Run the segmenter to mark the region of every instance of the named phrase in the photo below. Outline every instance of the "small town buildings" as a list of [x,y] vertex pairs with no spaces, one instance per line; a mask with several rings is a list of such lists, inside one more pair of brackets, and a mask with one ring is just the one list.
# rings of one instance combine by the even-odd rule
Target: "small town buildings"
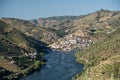
[[72,44],[76,44],[77,42],[77,40],[70,40],[68,41]]

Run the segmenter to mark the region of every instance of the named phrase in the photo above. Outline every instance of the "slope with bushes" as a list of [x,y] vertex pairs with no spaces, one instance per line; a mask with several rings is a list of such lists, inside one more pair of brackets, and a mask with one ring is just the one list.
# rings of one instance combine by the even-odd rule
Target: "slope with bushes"
[[11,27],[16,29],[22,32],[28,36],[32,37],[40,41],[42,40],[43,42],[50,43],[54,42],[58,37],[59,39],[59,36],[53,31],[49,29],[45,28],[44,28],[41,26],[36,25],[31,23],[27,20],[25,20],[14,18],[1,18],[0,20],[10,25],[11,25]]
[[77,58],[77,62],[84,64],[84,70],[82,74],[80,74],[76,75],[75,80],[88,80],[86,79],[95,80],[106,80],[108,79],[119,80],[120,64],[120,28],[114,32],[110,34],[105,38],[97,42],[93,45],[89,46],[89,48],[80,52],[76,53],[75,56]]
[[[3,74],[1,75],[0,76],[0,80],[12,80],[20,78],[23,76],[27,75],[33,72],[38,68],[42,68],[41,67],[44,63],[45,59],[44,61],[44,55],[40,55],[41,52],[45,52],[50,49],[47,46],[47,44],[41,41],[35,39],[31,37],[26,35],[21,31],[20,31],[17,29],[11,26],[10,24],[0,20],[0,74]],[[39,65],[39,67],[33,68],[35,67],[34,64],[36,61],[36,60],[40,62]],[[38,54],[36,55],[33,54]],[[6,73],[9,72],[8,74]],[[27,54],[29,55],[26,55]],[[30,55],[31,54],[33,55]]]

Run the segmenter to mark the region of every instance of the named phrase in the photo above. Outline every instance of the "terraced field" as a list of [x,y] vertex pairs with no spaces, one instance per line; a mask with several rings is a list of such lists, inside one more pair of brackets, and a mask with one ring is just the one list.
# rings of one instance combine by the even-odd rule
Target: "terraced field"
[[[84,74],[80,75],[82,76],[76,79],[77,80],[119,80],[120,78],[120,68],[115,69],[117,68],[115,67],[120,67],[120,56],[118,54],[118,56],[114,58],[119,59],[115,61],[116,60],[111,61],[113,60],[109,60],[103,61],[99,64],[98,65],[93,67],[89,67]],[[117,71],[117,72],[114,71],[118,70]]]
[[0,58],[0,66],[10,71],[16,72],[20,70],[19,69],[17,65],[11,63],[11,61],[4,59]]
[[85,50],[77,53],[75,56],[77,57],[77,61],[84,64],[85,66],[84,70],[82,74],[81,73],[76,75],[74,78],[76,80],[120,80],[120,28],[108,36],[104,39],[100,41],[97,42],[88,49]]

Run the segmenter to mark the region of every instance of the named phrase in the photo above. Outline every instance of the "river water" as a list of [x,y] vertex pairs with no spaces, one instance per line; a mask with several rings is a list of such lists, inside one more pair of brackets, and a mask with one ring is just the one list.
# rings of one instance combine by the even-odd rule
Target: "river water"
[[52,51],[52,52],[46,55],[45,58],[47,59],[47,63],[46,64],[41,70],[42,71],[36,72],[20,80],[72,80],[72,77],[76,75],[78,72],[82,71],[83,67],[84,66],[80,64],[75,61],[74,54],[76,52],[72,51],[68,51],[66,52],[60,51]]

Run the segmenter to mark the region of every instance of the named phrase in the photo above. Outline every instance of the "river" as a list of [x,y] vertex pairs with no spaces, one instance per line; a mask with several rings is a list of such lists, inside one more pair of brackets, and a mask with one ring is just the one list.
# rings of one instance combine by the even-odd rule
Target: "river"
[[52,51],[52,52],[48,54],[47,53],[45,57],[47,60],[47,62],[45,66],[43,67],[42,67],[41,71],[35,72],[32,74],[20,80],[72,80],[72,77],[76,75],[78,72],[82,71],[83,67],[84,66],[80,64],[75,61],[74,53],[76,52],[72,51],[65,51],[67,52],[59,51]]

